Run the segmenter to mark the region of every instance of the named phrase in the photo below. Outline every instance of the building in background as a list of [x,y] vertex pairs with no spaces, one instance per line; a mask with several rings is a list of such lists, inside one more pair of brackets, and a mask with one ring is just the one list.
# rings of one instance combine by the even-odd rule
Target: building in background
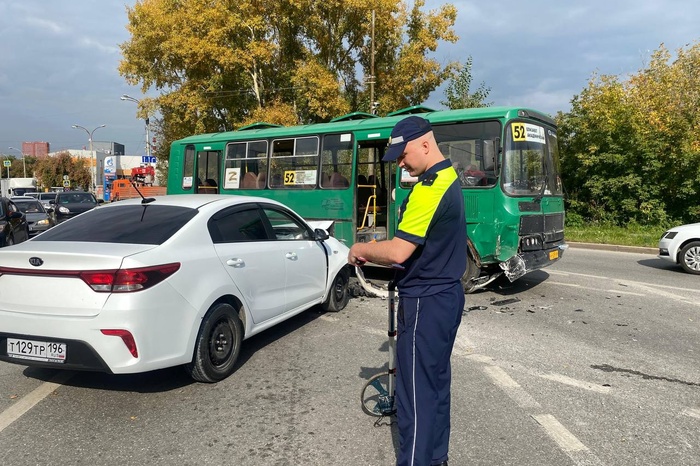
[[114,142],[102,141],[93,141],[93,150],[107,154],[116,155],[125,155],[125,146],[122,144]]
[[36,157],[45,156],[49,154],[50,144],[47,142],[22,142],[22,153],[26,156],[32,156]]

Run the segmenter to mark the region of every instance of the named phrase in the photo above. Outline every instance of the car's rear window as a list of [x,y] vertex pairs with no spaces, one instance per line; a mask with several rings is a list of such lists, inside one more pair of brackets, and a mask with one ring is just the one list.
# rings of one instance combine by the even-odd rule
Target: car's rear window
[[44,210],[39,201],[31,200],[33,201],[18,200],[14,200],[15,203],[20,210],[24,213],[43,213]]
[[75,217],[69,221],[60,224],[36,237],[33,241],[69,241],[144,244],[158,245],[163,243],[188,222],[199,212],[195,209],[177,206],[149,205],[131,205],[97,208]]

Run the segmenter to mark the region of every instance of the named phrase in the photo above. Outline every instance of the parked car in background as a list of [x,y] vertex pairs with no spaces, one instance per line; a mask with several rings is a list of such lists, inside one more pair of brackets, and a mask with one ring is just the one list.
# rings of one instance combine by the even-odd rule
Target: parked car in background
[[0,247],[8,246],[25,241],[29,238],[29,232],[26,217],[19,209],[12,200],[6,197],[0,197]]
[[79,191],[57,192],[55,199],[49,202],[53,209],[52,216],[55,224],[58,224],[94,208],[98,206],[98,201],[92,193]]
[[12,200],[19,209],[20,211],[24,213],[28,224],[29,236],[31,237],[48,229],[55,225],[54,219],[46,210],[39,200],[32,197],[26,196],[24,197],[13,197]]
[[50,201],[56,199],[57,192],[40,192],[42,193],[38,193],[37,199],[41,202],[45,209],[46,210],[48,211],[48,209],[52,208]]
[[112,202],[54,227],[26,243],[0,251],[0,360],[32,366],[102,371],[114,374],[143,372],[182,364],[196,381],[217,382],[234,372],[242,341],[317,304],[327,311],[340,311],[348,304],[348,248],[322,229],[315,229],[290,209],[276,201],[257,197],[210,195],[179,195]]
[[659,242],[659,257],[663,259],[668,260],[680,265],[687,272],[693,274],[700,274],[700,223],[695,223],[675,227],[665,232],[662,236]]

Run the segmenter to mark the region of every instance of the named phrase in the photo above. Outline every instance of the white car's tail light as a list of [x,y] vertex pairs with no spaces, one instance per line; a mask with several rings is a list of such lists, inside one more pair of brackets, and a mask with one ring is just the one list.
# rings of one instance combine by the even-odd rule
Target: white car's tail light
[[80,278],[91,287],[94,291],[101,292],[110,292],[119,293],[139,291],[153,286],[162,281],[180,269],[180,263],[172,263],[168,264],[150,267],[129,269],[122,269],[110,271],[92,271],[80,272]]
[[171,263],[156,266],[128,269],[84,271],[36,270],[0,267],[0,276],[4,274],[36,276],[67,277],[73,277],[81,279],[96,292],[119,293],[134,292],[146,289],[159,283],[180,269],[181,263]]

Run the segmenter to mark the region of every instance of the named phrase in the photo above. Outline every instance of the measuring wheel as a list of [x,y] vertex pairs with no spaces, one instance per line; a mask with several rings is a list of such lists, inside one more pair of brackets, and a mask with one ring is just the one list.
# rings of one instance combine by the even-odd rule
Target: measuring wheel
[[[390,390],[390,378],[395,376],[387,372],[382,372],[370,378],[361,390],[361,401],[363,410],[366,414],[379,417],[393,415],[396,411],[394,400],[394,395]],[[393,389],[393,382],[391,386]]]

